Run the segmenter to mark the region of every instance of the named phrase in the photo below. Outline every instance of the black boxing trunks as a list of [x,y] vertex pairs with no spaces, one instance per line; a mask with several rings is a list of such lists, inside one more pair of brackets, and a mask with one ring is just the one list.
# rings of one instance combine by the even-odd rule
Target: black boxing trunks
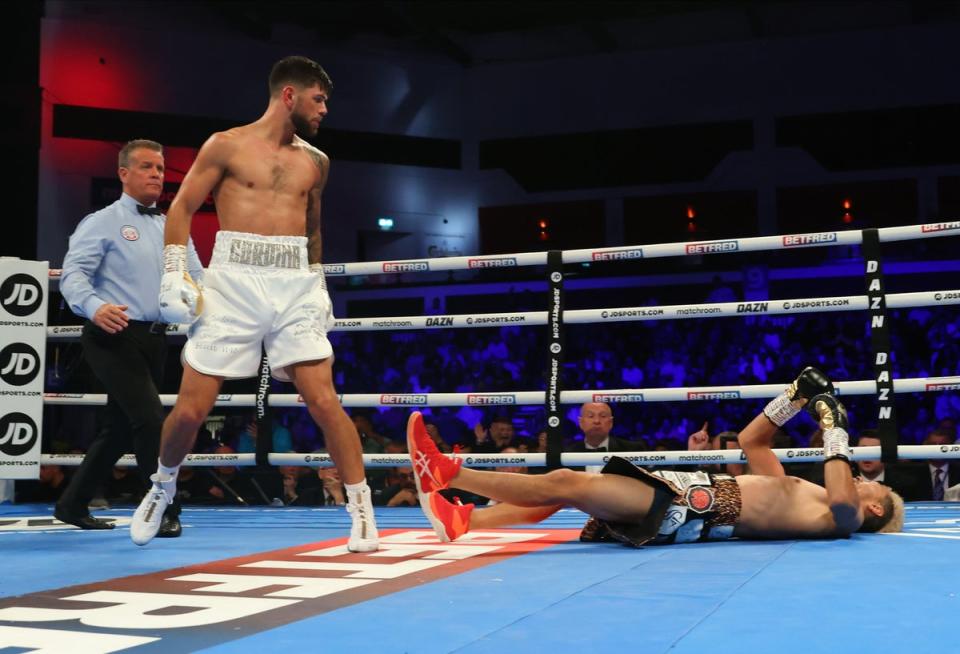
[[580,541],[617,541],[632,546],[723,540],[731,538],[738,520],[741,506],[740,489],[735,479],[728,475],[714,475],[702,472],[659,471],[650,473],[620,457],[613,456],[603,468],[602,473],[626,476],[639,480],[654,489],[654,498],[651,509],[642,521],[635,523],[625,523],[601,520],[591,517],[585,525],[580,536]]

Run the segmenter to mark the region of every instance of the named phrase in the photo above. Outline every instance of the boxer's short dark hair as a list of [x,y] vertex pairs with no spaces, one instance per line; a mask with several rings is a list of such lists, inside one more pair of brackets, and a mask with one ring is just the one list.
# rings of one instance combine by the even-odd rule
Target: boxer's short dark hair
[[288,56],[274,64],[269,77],[269,90],[271,95],[275,94],[286,85],[290,84],[303,88],[307,88],[318,85],[328,92],[332,91],[333,85],[329,76],[319,64],[309,58],[301,56]]

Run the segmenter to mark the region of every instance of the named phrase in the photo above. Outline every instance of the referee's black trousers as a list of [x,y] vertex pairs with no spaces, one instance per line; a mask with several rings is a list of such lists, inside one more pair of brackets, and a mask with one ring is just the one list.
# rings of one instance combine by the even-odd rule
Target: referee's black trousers
[[[58,503],[62,510],[74,515],[86,515],[88,504],[121,456],[131,451],[135,454],[144,489],[149,488],[149,478],[157,469],[161,429],[164,417],[158,389],[162,381],[167,349],[165,333],[152,333],[150,322],[130,321],[127,328],[116,334],[108,334],[88,320],[84,325],[81,340],[85,359],[95,375],[105,388],[108,399],[102,427]],[[167,510],[174,515],[179,514],[179,501]]]

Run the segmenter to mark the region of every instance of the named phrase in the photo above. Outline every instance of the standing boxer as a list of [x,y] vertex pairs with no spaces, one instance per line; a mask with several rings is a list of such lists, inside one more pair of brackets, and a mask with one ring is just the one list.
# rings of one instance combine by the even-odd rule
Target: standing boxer
[[[170,209],[165,235],[165,272],[160,293],[162,310],[169,321],[195,320],[183,352],[184,370],[176,405],[164,423],[159,466],[152,489],[135,513],[131,528],[132,541],[142,546],[158,532],[159,514],[171,500],[179,465],[192,447],[198,429],[215,402],[224,379],[255,376],[264,344],[274,378],[293,382],[319,427],[347,489],[347,508],[353,519],[347,548],[355,552],[377,550],[378,539],[357,430],[342,408],[332,380],[333,351],[326,335],[334,320],[321,266],[321,198],[330,166],[329,158],[304,140],[315,135],[325,114],[333,82],[318,64],[304,57],[288,57],[274,64],[269,81],[270,102],[263,116],[255,122],[211,136],[201,148]],[[212,191],[221,225],[202,293],[185,270],[185,247],[192,215]]]

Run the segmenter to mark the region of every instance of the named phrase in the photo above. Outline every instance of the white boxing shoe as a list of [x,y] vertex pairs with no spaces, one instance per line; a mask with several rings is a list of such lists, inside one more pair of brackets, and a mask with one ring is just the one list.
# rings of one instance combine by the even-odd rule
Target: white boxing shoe
[[378,532],[371,500],[371,491],[366,484],[360,492],[347,492],[348,497],[347,510],[352,520],[350,535],[347,546],[348,550],[352,552],[369,552],[376,551],[379,545]]
[[176,491],[176,478],[160,482],[159,474],[155,473],[150,478],[152,485],[141,501],[133,516],[130,528],[130,538],[136,544],[142,546],[150,542],[156,535],[160,527],[165,510],[172,501]]

